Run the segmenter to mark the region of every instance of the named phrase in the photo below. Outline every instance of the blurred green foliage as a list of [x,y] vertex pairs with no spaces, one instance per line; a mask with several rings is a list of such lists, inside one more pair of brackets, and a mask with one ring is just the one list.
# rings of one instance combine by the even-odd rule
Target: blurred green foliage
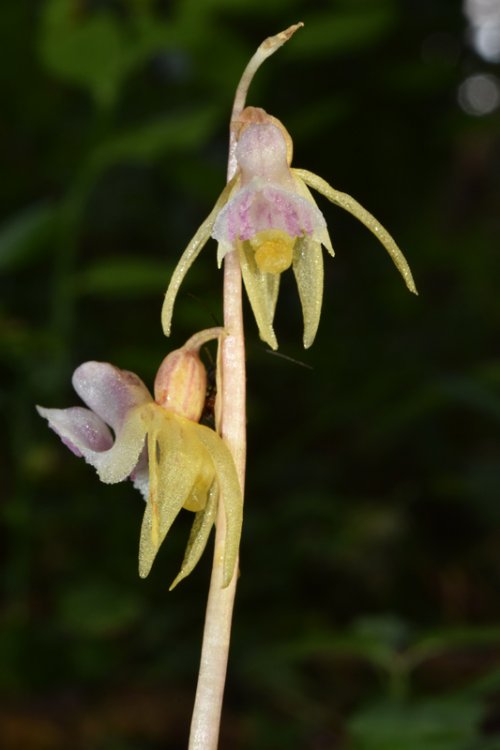
[[284,121],[295,140],[295,164],[315,171],[365,204],[396,236],[411,263],[421,297],[412,299],[374,239],[343,212],[322,204],[338,256],[326,262],[325,304],[319,336],[311,352],[301,350],[300,311],[293,283],[285,278],[275,321],[282,352],[300,363],[270,355],[258,340],[248,307],[249,457],[242,563],[221,746],[235,750],[495,750],[500,747],[500,313],[497,278],[500,204],[500,111],[477,118],[459,108],[457,89],[471,73],[498,74],[498,67],[473,53],[460,3],[398,0],[249,1],[199,0],[22,0],[1,5],[0,18],[6,33],[1,53],[3,181],[0,190],[0,359],[2,366],[2,606],[0,612],[0,737],[6,750],[126,750],[185,747],[199,651],[210,560],[171,595],[166,589],[180,561],[190,518],[170,538],[147,582],[135,573],[142,502],[130,485],[104,487],[89,468],[67,452],[34,413],[34,403],[57,407],[74,403],[70,375],[79,362],[97,358],[137,372],[150,384],[166,351],[221,317],[221,281],[213,248],[206,250],[188,277],[178,302],[171,343],[162,338],[159,316],[163,292],[176,260],[224,185],[228,117],[235,87],[246,61],[263,38],[301,19],[306,27],[259,72],[249,99]]

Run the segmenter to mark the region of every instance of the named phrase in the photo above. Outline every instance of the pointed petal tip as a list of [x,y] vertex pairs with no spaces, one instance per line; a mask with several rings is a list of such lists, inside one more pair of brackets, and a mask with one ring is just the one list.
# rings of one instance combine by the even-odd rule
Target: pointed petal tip
[[169,587],[169,592],[174,590],[177,586],[186,576],[186,574],[184,574],[182,568],[181,570],[173,581]]
[[419,295],[419,293],[417,289],[410,269],[407,263],[405,261],[404,265],[399,264],[397,267],[404,281],[407,288],[412,294]]
[[279,347],[277,339],[273,329],[272,328],[269,330],[264,332],[259,330],[259,336],[261,340],[265,343],[275,352]]

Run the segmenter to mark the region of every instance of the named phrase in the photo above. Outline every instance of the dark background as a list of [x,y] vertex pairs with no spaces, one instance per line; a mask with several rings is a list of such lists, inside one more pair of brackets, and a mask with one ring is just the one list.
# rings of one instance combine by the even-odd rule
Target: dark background
[[181,514],[146,581],[137,576],[138,535],[144,504],[130,484],[102,486],[91,468],[70,454],[34,412],[34,403],[60,407],[78,403],[69,379],[78,363],[95,358],[138,372],[149,386],[166,351],[221,317],[221,281],[212,241],[187,277],[176,306],[172,341],[163,339],[159,318],[163,294],[176,260],[224,186],[228,119],[235,87],[246,62],[262,39],[301,19],[306,26],[259,71],[248,100],[283,120],[295,141],[295,164],[317,173],[367,206],[396,237],[412,266],[420,296],[409,295],[384,250],[356,220],[319,198],[338,256],[325,259],[325,296],[319,333],[312,350],[302,350],[300,309],[292,278],[283,278],[276,323],[281,352],[299,363],[272,355],[262,343],[247,306],[249,460],[242,560],[221,739],[222,750],[492,750],[500,748],[500,395],[498,264],[500,217],[499,47],[475,45],[470,13],[481,4],[469,2],[469,19],[458,0],[271,0],[147,2],[143,0],[21,0],[2,3],[0,142],[3,158],[0,192],[0,355],[2,367],[1,548],[3,595],[0,613],[0,737],[6,750],[177,750],[187,745],[211,555],[171,594],[167,589],[181,562],[191,514]]

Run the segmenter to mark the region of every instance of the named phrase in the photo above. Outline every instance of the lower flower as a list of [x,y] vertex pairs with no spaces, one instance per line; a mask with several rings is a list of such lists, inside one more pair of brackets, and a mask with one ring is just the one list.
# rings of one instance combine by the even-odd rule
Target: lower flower
[[[222,439],[216,432],[155,401],[142,381],[135,374],[119,369],[108,363],[86,362],[76,369],[72,381],[76,392],[89,408],[49,409],[37,406],[38,412],[72,452],[82,457],[97,470],[99,478],[106,483],[116,483],[129,478],[147,501],[140,537],[139,573],[142,578],[147,576],[159,549],[181,508],[195,512],[195,516],[181,569],[171,588],[192,571],[202,555],[216,517],[218,503],[223,502],[226,519],[226,533],[224,557],[224,585],[228,585],[234,575],[242,526],[242,493],[231,453]],[[194,345],[171,353],[174,370],[172,383],[179,384],[179,360],[180,354],[192,357],[196,349]],[[171,376],[172,370],[167,357],[162,367]],[[169,384],[157,388],[164,398]],[[187,402],[174,394],[174,403]]]

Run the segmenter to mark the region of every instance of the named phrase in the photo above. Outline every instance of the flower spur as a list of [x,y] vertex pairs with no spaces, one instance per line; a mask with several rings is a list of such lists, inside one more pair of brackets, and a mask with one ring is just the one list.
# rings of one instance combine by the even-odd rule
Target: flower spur
[[336,190],[320,177],[308,171],[291,167],[293,147],[291,138],[281,123],[261,109],[247,106],[232,124],[236,135],[235,157],[237,171],[220,196],[210,214],[200,227],[184,252],[173,274],[166,294],[162,312],[162,322],[165,333],[169,335],[175,298],[186,273],[210,237],[217,239],[219,267],[225,254],[233,250],[238,253],[244,283],[258,327],[260,337],[274,349],[278,347],[273,323],[281,273],[292,265],[304,317],[303,343],[306,348],[313,343],[320,320],[323,291],[323,261],[321,245],[334,255],[325,220],[308,189],[312,188],[353,215],[375,235],[390,255],[410,291],[417,293],[408,263],[393,238],[377,220],[352,197]]
[[171,588],[191,572],[202,555],[216,517],[217,505],[221,498],[224,505],[227,526],[224,553],[224,585],[228,584],[232,577],[237,557],[242,524],[242,494],[232,457],[226,445],[216,432],[198,423],[203,408],[206,386],[206,371],[198,355],[199,346],[220,335],[222,329],[210,329],[194,336],[180,349],[170,353],[162,363],[155,379],[155,400],[138,376],[103,362],[85,362],[74,371],[72,382],[76,392],[89,408],[48,409],[37,406],[38,411],[69,449],[93,466],[102,482],[115,483],[130,478],[147,500],[140,537],[139,572],[141,577],[147,576],[161,544],[181,508],[194,511],[195,515],[182,567]]

